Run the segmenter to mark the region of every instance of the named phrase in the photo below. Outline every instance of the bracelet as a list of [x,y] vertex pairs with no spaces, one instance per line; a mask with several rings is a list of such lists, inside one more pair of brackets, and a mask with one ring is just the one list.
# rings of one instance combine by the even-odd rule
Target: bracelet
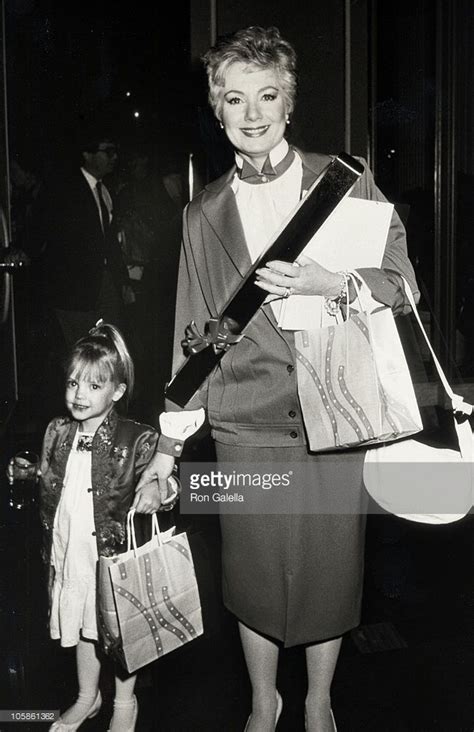
[[348,273],[344,271],[337,273],[341,275],[341,281],[339,293],[335,296],[329,297],[324,297],[324,306],[326,310],[330,315],[335,316],[340,313],[340,308],[342,300],[346,297],[347,299],[348,287]]

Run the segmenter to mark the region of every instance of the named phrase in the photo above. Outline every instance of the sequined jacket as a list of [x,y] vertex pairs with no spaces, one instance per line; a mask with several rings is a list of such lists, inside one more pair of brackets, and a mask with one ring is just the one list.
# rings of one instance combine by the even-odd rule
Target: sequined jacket
[[[93,439],[92,448],[92,490],[96,541],[99,555],[110,556],[123,551],[126,537],[126,516],[134,497],[135,488],[139,477],[155,451],[159,434],[153,428],[121,417],[113,410],[99,427]],[[49,564],[54,519],[63,486],[67,463],[78,426],[77,422],[70,418],[60,417],[52,420],[46,429],[41,456],[40,514],[45,536],[44,557]]]

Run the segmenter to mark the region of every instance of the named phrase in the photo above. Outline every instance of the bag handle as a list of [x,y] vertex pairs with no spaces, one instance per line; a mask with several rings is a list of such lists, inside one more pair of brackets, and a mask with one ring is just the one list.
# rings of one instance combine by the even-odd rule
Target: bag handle
[[[402,279],[405,293],[430,352],[437,370],[440,379],[447,394],[451,401],[452,407],[454,412],[461,412],[467,415],[472,415],[474,406],[465,402],[462,396],[454,393],[446,377],[423,326],[410,286],[404,277],[400,275]],[[468,422],[459,424],[454,417],[455,426],[461,454],[464,459],[471,460],[472,452],[472,431]]]
[[405,293],[412,309],[421,331],[427,344],[441,381],[446,392],[451,400],[454,411],[462,412],[469,415],[473,413],[473,406],[465,402],[462,396],[454,393],[445,375],[424,328],[410,287],[407,281],[402,277]]
[[[133,550],[136,555],[137,547],[134,522],[134,517],[136,512],[136,508],[131,508],[127,514],[127,551]],[[151,515],[152,525],[152,538],[157,537],[159,545],[162,545],[162,537],[156,512]]]

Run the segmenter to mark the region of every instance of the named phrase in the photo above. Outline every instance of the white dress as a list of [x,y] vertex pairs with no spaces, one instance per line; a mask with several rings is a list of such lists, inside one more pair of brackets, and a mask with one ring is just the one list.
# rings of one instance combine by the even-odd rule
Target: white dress
[[60,639],[62,647],[75,646],[81,637],[94,640],[98,639],[96,612],[96,576],[98,556],[95,534],[91,473],[92,442],[93,434],[81,433],[77,430],[66,468],[63,489],[55,516],[53,531],[51,562],[55,570],[50,621],[50,634],[52,639]]

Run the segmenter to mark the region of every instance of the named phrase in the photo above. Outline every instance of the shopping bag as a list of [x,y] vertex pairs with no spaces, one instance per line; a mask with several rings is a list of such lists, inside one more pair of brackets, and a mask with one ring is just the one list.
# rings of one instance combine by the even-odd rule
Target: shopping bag
[[474,478],[473,469],[474,446],[472,429],[466,415],[472,414],[473,406],[465,403],[462,397],[454,393],[433,350],[423,326],[408,284],[404,281],[405,291],[423,336],[426,342],[445,390],[451,402],[457,446],[453,449],[438,445],[428,444],[420,439],[410,439],[370,449],[366,452],[363,475],[365,487],[373,499],[385,510],[402,518],[420,523],[439,524],[449,523],[462,519],[473,507]]
[[105,648],[119,660],[129,672],[133,672],[145,665],[195,639],[203,633],[201,605],[192,556],[186,533],[175,535],[174,528],[165,533],[160,531],[156,514],[152,516],[153,533],[152,540],[137,549],[133,521],[134,511],[130,511],[127,518],[128,547],[125,553],[111,558],[99,557],[99,624]]
[[394,440],[417,433],[422,429],[422,422],[407,363],[391,309],[383,306],[371,312],[363,309],[359,288],[352,276],[359,303],[359,313],[346,304],[346,315],[332,325],[309,331],[299,331],[295,333],[298,391],[306,430],[311,451],[333,450]]

